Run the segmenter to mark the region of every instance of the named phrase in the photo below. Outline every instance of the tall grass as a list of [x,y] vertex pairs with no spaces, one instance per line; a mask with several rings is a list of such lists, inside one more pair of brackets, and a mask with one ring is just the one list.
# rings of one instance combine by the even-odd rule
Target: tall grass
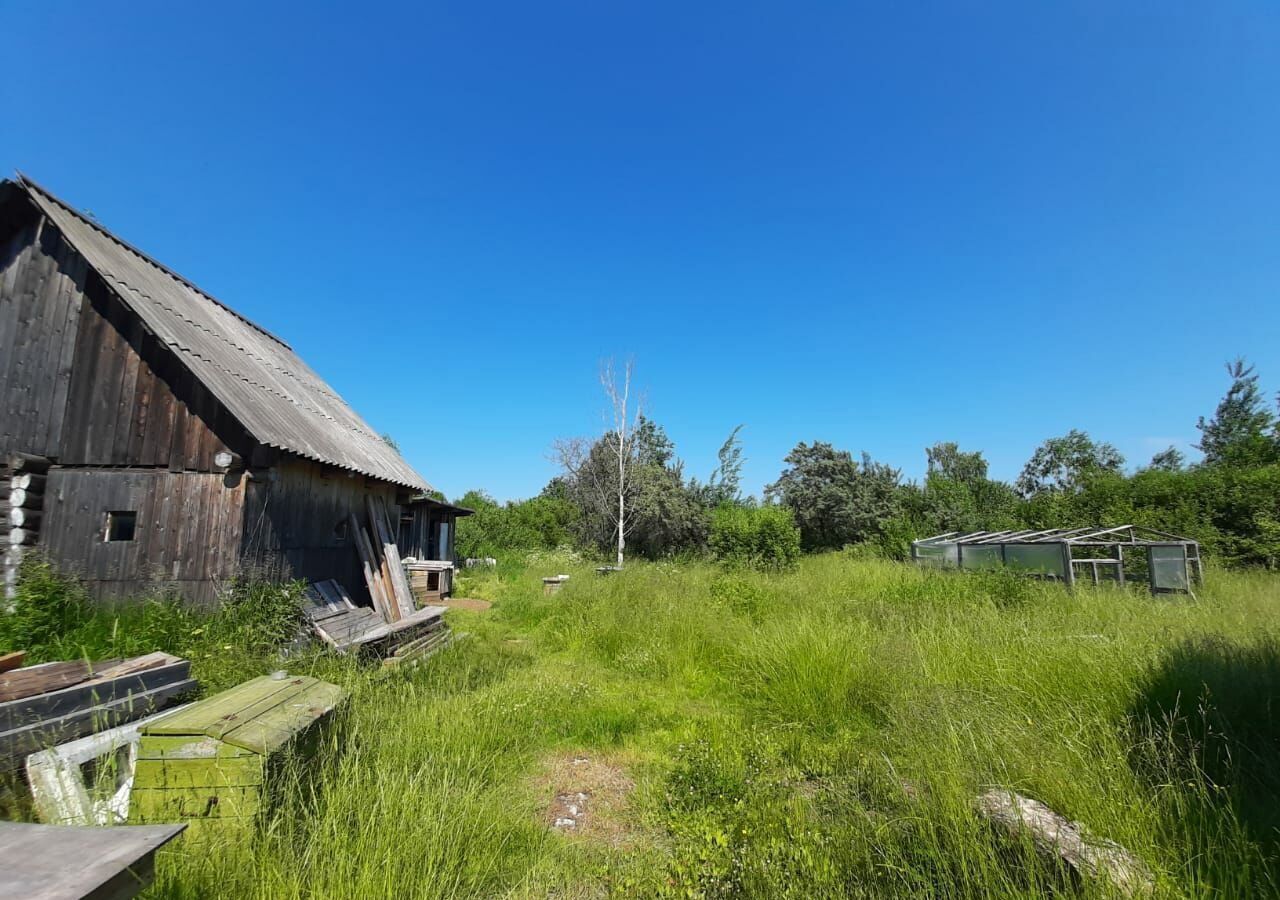
[[0,651],[26,650],[28,664],[48,661],[77,659],[100,660],[135,656],[159,650],[188,658],[206,693],[220,690],[267,671],[277,662],[277,650],[296,635],[301,623],[302,583],[274,583],[248,576],[229,584],[217,609],[192,608],[164,591],[123,604],[94,604],[76,579],[59,573],[44,559],[33,555],[25,559],[12,610],[0,616]]
[[[1114,589],[1076,591],[1009,577],[938,573],[838,553],[804,559],[795,571],[754,576],[703,565],[636,565],[603,579],[569,560],[472,576],[463,589],[497,601],[488,613],[452,612],[454,629],[472,635],[418,669],[390,674],[316,654],[290,665],[348,686],[352,700],[317,756],[296,760],[298,781],[252,833],[228,835],[224,846],[181,845],[164,856],[154,897],[510,897],[663,896],[698,897],[943,897],[1108,896],[1105,885],[1074,885],[1025,845],[1001,839],[973,814],[973,797],[986,785],[1005,785],[1035,797],[1135,852],[1156,873],[1158,897],[1239,897],[1275,895],[1280,756],[1271,702],[1280,683],[1280,580],[1275,575],[1213,571],[1200,598],[1153,597]],[[565,836],[546,827],[548,762],[580,755],[623,761],[634,787],[613,837]],[[539,577],[566,571],[573,576],[560,594],[543,596]]]

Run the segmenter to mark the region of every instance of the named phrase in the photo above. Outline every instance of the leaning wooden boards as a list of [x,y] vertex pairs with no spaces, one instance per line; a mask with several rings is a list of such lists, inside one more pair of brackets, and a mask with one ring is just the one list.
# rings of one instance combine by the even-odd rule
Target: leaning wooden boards
[[395,603],[398,611],[397,619],[411,615],[415,608],[411,591],[388,516],[386,507],[381,500],[370,496],[366,496],[367,509],[375,538],[379,543],[382,561],[387,572],[388,583],[392,586]]

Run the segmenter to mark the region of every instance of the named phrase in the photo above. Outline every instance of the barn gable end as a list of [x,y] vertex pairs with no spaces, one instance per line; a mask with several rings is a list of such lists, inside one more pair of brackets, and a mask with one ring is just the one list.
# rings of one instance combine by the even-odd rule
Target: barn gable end
[[60,568],[81,575],[98,598],[113,598],[171,589],[196,602],[213,600],[222,586],[247,568],[275,577],[340,580],[356,598],[365,593],[355,551],[340,525],[353,511],[362,517],[367,495],[380,497],[392,508],[426,483],[315,375],[285,345],[27,181],[0,183],[0,460],[23,454],[41,459],[40,490],[28,504],[26,529],[3,528],[7,578],[25,550],[38,545]]

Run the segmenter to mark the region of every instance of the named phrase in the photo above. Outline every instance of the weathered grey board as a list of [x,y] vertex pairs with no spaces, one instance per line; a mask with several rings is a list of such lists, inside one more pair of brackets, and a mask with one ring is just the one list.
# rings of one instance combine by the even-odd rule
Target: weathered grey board
[[172,700],[194,690],[198,685],[194,679],[186,679],[116,698],[110,701],[41,721],[28,724],[0,733],[0,771],[16,768],[27,755],[70,740],[141,717],[160,710]]
[[102,682],[77,684],[69,687],[0,704],[0,733],[42,721],[55,718],[133,694],[140,694],[167,684],[187,681],[190,674],[190,661],[177,660],[173,663]]
[[180,835],[187,825],[123,826],[108,828],[91,828],[0,822],[0,897],[24,898],[28,900],[77,900],[133,897],[153,879],[155,851]]
[[328,643],[340,652],[363,645],[392,638],[397,635],[416,635],[436,627],[443,627],[444,607],[424,607],[392,623],[385,622],[379,613],[367,607],[354,607],[341,586],[330,580],[307,587],[308,601],[304,611],[319,635]]
[[81,295],[87,272],[83,261],[52,228],[42,228],[39,219],[32,217],[0,246],[0,389],[0,448],[22,449],[43,455],[56,455],[61,436],[64,410],[81,312]]
[[[58,690],[88,679],[91,675],[92,665],[84,660],[50,662],[19,668],[0,675],[0,704],[5,704],[29,696]],[[116,660],[107,664],[115,664]]]

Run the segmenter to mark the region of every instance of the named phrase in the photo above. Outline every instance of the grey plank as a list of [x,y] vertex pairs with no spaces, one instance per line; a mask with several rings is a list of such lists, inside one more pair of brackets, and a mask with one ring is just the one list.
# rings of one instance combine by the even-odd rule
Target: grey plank
[[154,852],[180,835],[187,825],[123,826],[108,828],[92,828],[0,822],[0,896],[36,900],[82,900],[86,898],[124,898],[133,896],[151,882]]
[[0,704],[0,732],[7,731],[108,703],[132,694],[137,695],[168,684],[188,680],[190,672],[190,663],[186,659],[173,663],[93,684],[78,684],[65,688]]
[[0,733],[0,771],[17,767],[27,755],[70,740],[158,711],[174,698],[194,690],[198,686],[196,680],[189,679],[162,685],[153,689],[118,698],[113,701]]

